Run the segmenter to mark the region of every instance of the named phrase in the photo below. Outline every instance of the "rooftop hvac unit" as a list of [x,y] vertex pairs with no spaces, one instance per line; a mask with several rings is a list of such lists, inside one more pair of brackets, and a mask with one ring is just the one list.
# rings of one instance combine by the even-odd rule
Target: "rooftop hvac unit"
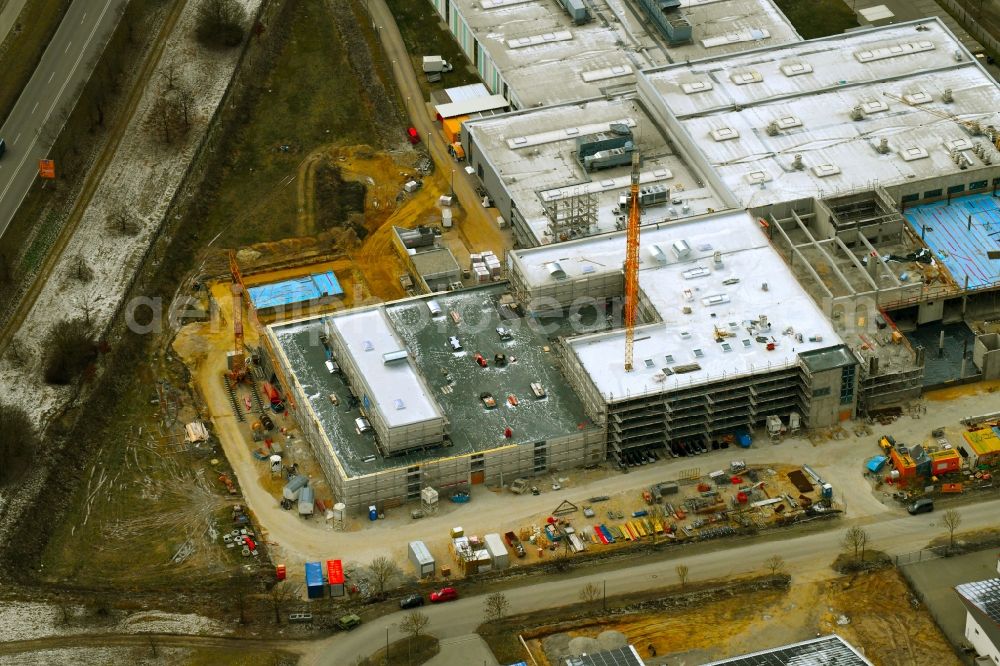
[[654,260],[660,263],[666,263],[667,259],[665,254],[659,246],[654,244],[649,246],[649,252]]
[[576,25],[581,25],[585,24],[591,20],[589,11],[582,0],[560,0],[561,4],[573,20]]
[[679,240],[672,243],[672,249],[675,255],[679,259],[685,259],[690,255],[691,251],[690,245],[684,240]]

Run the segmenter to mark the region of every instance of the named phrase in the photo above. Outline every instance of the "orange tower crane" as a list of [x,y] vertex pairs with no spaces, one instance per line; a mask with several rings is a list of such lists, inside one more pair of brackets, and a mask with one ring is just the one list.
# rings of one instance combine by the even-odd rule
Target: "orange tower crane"
[[627,247],[624,265],[625,298],[624,311],[625,343],[625,361],[624,368],[626,372],[631,372],[633,368],[633,356],[634,334],[638,305],[638,276],[639,254],[640,217],[639,206],[639,156],[638,151],[633,151],[632,156],[631,185],[631,196],[627,229]]
[[241,382],[246,376],[246,356],[243,326],[243,305],[242,298],[245,288],[236,257],[235,251],[230,250],[229,254],[230,268],[232,279],[231,287],[233,298],[232,304],[234,333],[234,351],[230,373],[231,379],[235,382]]

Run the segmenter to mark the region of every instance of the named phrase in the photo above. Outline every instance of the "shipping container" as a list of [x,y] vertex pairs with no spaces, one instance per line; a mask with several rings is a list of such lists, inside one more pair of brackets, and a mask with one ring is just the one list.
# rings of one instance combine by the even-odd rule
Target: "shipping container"
[[497,570],[506,569],[509,565],[509,553],[500,535],[496,533],[485,534],[484,540],[485,546],[491,557],[493,569]]
[[345,595],[345,580],[342,562],[341,560],[326,560],[327,576],[327,580],[329,587],[331,597],[340,597]]
[[447,143],[452,144],[460,140],[461,126],[463,122],[469,119],[469,115],[466,115],[443,119],[443,130]]
[[320,562],[307,562],[305,565],[305,574],[307,591],[307,595],[309,599],[323,598],[325,593],[322,567]]
[[413,541],[408,543],[408,559],[414,566],[417,572],[418,577],[422,578],[435,575],[436,562],[423,541]]

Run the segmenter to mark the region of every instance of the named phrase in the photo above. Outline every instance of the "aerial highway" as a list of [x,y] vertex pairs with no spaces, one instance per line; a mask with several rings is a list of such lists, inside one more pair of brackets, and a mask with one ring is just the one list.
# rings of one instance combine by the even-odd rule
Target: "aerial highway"
[[0,137],[6,141],[6,152],[0,159],[0,236],[2,236],[38,174],[38,160],[45,157],[66,116],[61,112],[71,110],[83,85],[90,75],[101,51],[112,33],[120,16],[119,8],[126,0],[74,0],[44,53],[37,67],[10,114],[0,127]]

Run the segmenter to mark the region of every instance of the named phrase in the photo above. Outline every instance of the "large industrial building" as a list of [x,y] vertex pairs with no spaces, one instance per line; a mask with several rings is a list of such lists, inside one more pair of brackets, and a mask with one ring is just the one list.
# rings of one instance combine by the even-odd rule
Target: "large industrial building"
[[801,39],[784,16],[770,0],[628,0],[431,0],[431,3],[489,90],[507,99],[515,110],[573,101],[634,88],[637,72],[650,67],[750,49],[763,45],[780,44]]
[[[994,195],[1000,182],[997,118],[1000,87],[937,18],[801,42],[777,11],[730,17],[725,40],[699,34],[697,15],[739,3],[655,4],[661,17],[646,16],[655,36],[642,31],[644,4],[462,0],[437,5],[491,89],[522,110],[464,121],[460,136],[470,167],[513,230],[515,248],[505,256],[505,281],[269,326],[270,345],[296,399],[295,414],[340,500],[352,507],[419,499],[422,489],[507,481],[620,459],[626,452],[678,442],[714,442],[764,426],[822,428],[918,395],[929,384],[969,378],[985,368],[996,337],[972,335],[964,320],[1000,309],[1000,208]],[[638,151],[641,218],[638,313],[632,372],[624,371],[625,336],[620,319],[632,155]],[[470,283],[444,254],[422,257],[430,265],[422,291]],[[586,75],[586,67],[627,68],[627,76]],[[418,232],[398,230],[399,244],[419,244]],[[957,341],[928,353],[948,333]]]

